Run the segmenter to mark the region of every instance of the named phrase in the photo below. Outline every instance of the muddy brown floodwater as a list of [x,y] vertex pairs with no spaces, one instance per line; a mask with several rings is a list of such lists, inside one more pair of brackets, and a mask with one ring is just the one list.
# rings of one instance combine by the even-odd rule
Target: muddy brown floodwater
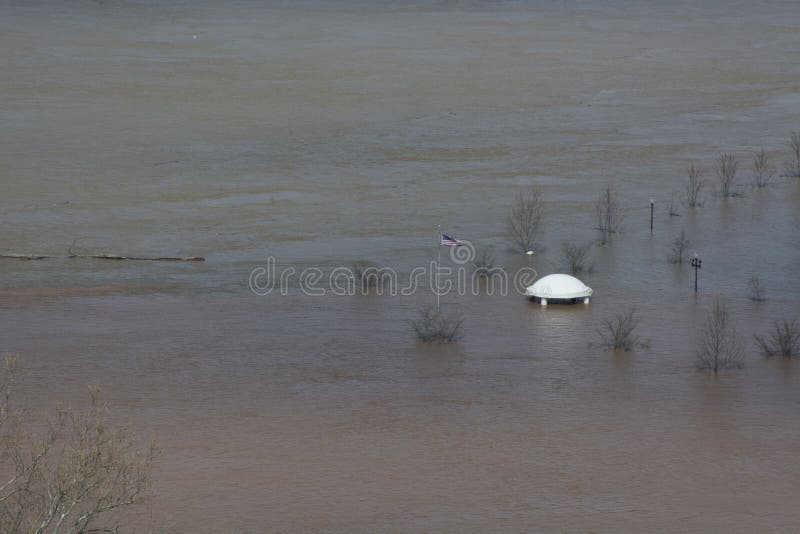
[[[0,351],[20,354],[24,367],[19,400],[33,412],[84,399],[87,384],[100,384],[116,421],[161,444],[149,524],[169,532],[280,531],[793,531],[800,525],[800,371],[795,362],[762,359],[751,336],[800,311],[800,181],[781,177],[764,191],[749,188],[751,153],[762,148],[781,170],[789,132],[800,129],[800,6],[794,1],[612,2],[90,2],[3,2],[0,8],[0,251],[57,255],[41,261],[0,260]],[[281,267],[332,269],[362,259],[395,268],[403,278],[436,256],[436,224],[455,237],[495,248],[499,264],[512,271],[527,265],[544,275],[560,270],[562,241],[595,241],[593,199],[612,181],[627,212],[623,232],[593,252],[595,268],[581,278],[596,291],[591,306],[540,308],[516,294],[445,295],[441,306],[465,317],[463,340],[455,345],[417,345],[407,324],[432,299],[429,290],[406,296],[306,296],[296,287],[259,298],[248,289],[248,275],[272,254]],[[725,297],[746,348],[745,369],[713,377],[693,370],[696,341],[711,299]],[[547,204],[541,251],[529,259],[510,252],[505,241],[505,220],[513,197],[530,185],[541,186]],[[647,347],[616,354],[591,345],[601,320],[630,305],[638,310]],[[710,179],[703,206],[670,218],[666,207],[673,192],[680,192],[690,161]],[[713,160],[723,150],[739,157],[740,196],[726,200],[714,195]],[[147,256],[206,256],[205,263],[117,262],[63,257],[75,238],[82,251]],[[683,228],[703,261],[697,297],[691,267],[667,263],[669,244]],[[769,296],[762,304],[747,299],[747,280],[757,273]],[[655,231],[649,232],[649,198],[655,199]]]

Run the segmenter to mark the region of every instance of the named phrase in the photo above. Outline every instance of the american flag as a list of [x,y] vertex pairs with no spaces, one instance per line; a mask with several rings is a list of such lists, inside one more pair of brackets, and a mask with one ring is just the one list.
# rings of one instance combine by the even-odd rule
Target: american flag
[[463,245],[463,243],[447,235],[442,233],[441,238],[440,245],[445,246],[459,246]]

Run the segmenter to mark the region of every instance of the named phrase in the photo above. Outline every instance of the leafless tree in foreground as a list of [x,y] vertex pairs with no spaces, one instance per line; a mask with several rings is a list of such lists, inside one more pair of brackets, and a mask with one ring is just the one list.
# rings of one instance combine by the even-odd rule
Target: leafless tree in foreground
[[702,206],[702,202],[700,198],[700,194],[705,184],[701,171],[691,164],[687,172],[688,177],[685,190],[686,199],[686,204],[690,207]]
[[117,532],[121,523],[119,513],[125,509],[142,503],[150,487],[151,466],[157,452],[155,445],[143,452],[137,449],[132,435],[124,429],[116,429],[108,422],[96,389],[91,392],[90,406],[85,410],[59,408],[38,437],[27,435],[28,427],[38,425],[23,412],[12,407],[12,391],[15,360],[7,357],[3,373],[0,407],[0,423],[4,435],[2,460],[5,479],[0,488],[0,531],[6,533]]
[[597,227],[601,234],[601,243],[607,243],[610,239],[612,234],[617,233],[621,228],[623,216],[623,212],[613,186],[609,184],[601,193],[595,203],[595,210],[597,218]]
[[734,196],[735,192],[734,189],[736,181],[736,175],[738,163],[733,153],[723,153],[718,157],[716,171],[720,186],[720,192],[723,197],[727,197]]
[[780,321],[775,321],[772,332],[764,336],[755,335],[755,340],[761,351],[766,357],[779,356],[786,358],[796,358],[800,356],[800,322],[796,319],[790,321],[786,320]]
[[419,318],[411,321],[411,326],[416,336],[419,341],[445,343],[457,341],[461,335],[462,325],[465,319],[458,317],[448,317],[442,312],[433,308],[425,308],[420,311]]
[[489,277],[495,267],[496,260],[493,247],[485,247],[475,254],[474,258],[471,262],[474,268],[474,272],[477,277],[482,278]]
[[580,244],[569,242],[562,243],[563,256],[569,270],[573,275],[592,270],[592,266],[590,262],[589,254],[593,245],[592,243]]
[[736,334],[736,329],[726,305],[717,297],[708,315],[706,324],[697,353],[697,366],[699,370],[712,371],[716,374],[721,370],[736,369],[743,367],[743,353],[740,341]]
[[681,264],[684,262],[684,256],[690,245],[690,240],[686,237],[685,230],[682,230],[680,234],[673,240],[670,254],[668,259],[670,263]]
[[791,133],[789,140],[787,143],[790,151],[790,158],[786,163],[786,174],[790,177],[800,178],[800,131],[796,131]]
[[773,182],[775,175],[775,171],[769,162],[768,158],[763,149],[754,155],[752,167],[753,179],[753,186],[757,188],[762,188],[768,186]]
[[766,300],[766,296],[765,291],[761,283],[759,278],[755,275],[751,275],[749,282],[750,291],[749,295],[749,299],[755,302],[762,302]]
[[508,220],[510,238],[512,243],[517,250],[524,253],[533,250],[541,225],[544,212],[544,207],[541,189],[533,188],[525,192],[521,192],[515,202]]
[[636,310],[632,308],[626,311],[621,312],[612,318],[604,320],[601,328],[597,332],[601,340],[601,345],[609,349],[630,351],[639,343],[639,339],[633,334],[640,321],[636,314]]

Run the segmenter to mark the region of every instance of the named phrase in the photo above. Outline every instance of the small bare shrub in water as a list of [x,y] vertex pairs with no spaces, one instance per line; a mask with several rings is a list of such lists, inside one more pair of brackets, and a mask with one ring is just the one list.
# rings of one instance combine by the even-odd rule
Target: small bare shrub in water
[[726,305],[727,304],[716,298],[707,318],[706,325],[701,338],[697,353],[697,366],[699,370],[711,371],[715,374],[722,370],[737,369],[743,367],[743,352],[741,344],[736,334],[736,329]]
[[474,272],[477,277],[485,278],[489,276],[495,267],[496,259],[494,253],[494,249],[491,247],[485,247],[475,254],[474,258],[471,262],[474,268]]
[[684,229],[673,241],[669,258],[670,263],[681,264],[684,262],[684,257],[690,245],[690,240],[686,237]]
[[759,278],[755,275],[751,275],[749,282],[750,293],[749,294],[749,299],[755,302],[762,302],[766,300],[766,294],[764,289],[761,283]]
[[791,133],[790,137],[787,143],[787,145],[790,151],[790,158],[786,162],[786,174],[790,177],[800,178],[800,131],[796,131]]
[[759,188],[763,188],[769,185],[773,182],[775,175],[775,171],[768,160],[767,156],[763,149],[754,155],[752,167],[752,182],[754,187]]
[[601,243],[607,243],[613,234],[618,233],[621,228],[623,216],[623,212],[616,193],[612,185],[609,184],[600,194],[598,198],[595,202],[595,209],[597,220],[597,228],[601,233]]
[[772,331],[765,336],[755,335],[754,338],[762,353],[767,357],[778,356],[786,358],[795,358],[800,357],[800,322],[796,319],[791,321],[787,320],[775,321]]
[[703,205],[700,194],[705,184],[705,182],[699,169],[696,168],[692,163],[687,171],[687,180],[685,188],[686,204],[690,207],[695,207]]
[[[122,525],[120,511],[142,503],[151,485],[151,468],[157,451],[154,446],[143,452],[136,448],[134,437],[123,429],[115,428],[109,424],[96,390],[92,391],[90,404],[87,409],[59,408],[47,423],[31,420],[29,415],[11,406],[15,360],[7,357],[0,388],[0,429],[3,433],[1,462],[4,479],[0,485],[0,530],[5,533],[52,532],[118,532]],[[28,434],[31,427],[42,430],[38,436]]]
[[352,269],[354,279],[357,287],[364,289],[368,289],[375,286],[378,282],[372,277],[366,277],[365,272],[369,267],[368,263],[359,261],[353,264]]
[[638,338],[634,336],[634,332],[640,321],[636,314],[636,310],[632,308],[626,311],[621,312],[612,318],[604,320],[602,326],[597,332],[601,340],[601,345],[609,349],[629,351],[640,343]]
[[372,289],[378,288],[382,286],[383,281],[380,275],[381,274],[375,265],[365,261],[358,261],[353,264],[352,269],[355,283],[355,287],[361,289],[361,291],[365,293]]
[[569,242],[562,243],[562,251],[565,262],[571,274],[575,275],[587,271],[591,271],[593,267],[590,261],[589,254],[593,244],[592,243],[580,244]]
[[412,328],[418,340],[424,342],[448,343],[457,341],[461,335],[462,325],[465,319],[458,317],[449,317],[439,310],[432,308],[425,308],[420,311],[419,318],[411,321]]
[[668,213],[670,217],[676,217],[680,216],[680,212],[678,210],[678,202],[676,193],[673,190],[671,197],[670,202],[668,206]]
[[541,225],[544,212],[544,207],[541,189],[533,188],[525,192],[520,193],[513,206],[508,221],[510,240],[517,251],[524,253],[533,250]]
[[738,167],[738,163],[735,157],[732,153],[723,153],[718,157],[716,171],[720,186],[720,194],[725,197],[735,196],[736,175]]

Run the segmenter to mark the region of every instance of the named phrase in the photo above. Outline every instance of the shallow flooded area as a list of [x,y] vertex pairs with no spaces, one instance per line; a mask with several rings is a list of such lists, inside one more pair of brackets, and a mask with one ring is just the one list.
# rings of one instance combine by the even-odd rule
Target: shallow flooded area
[[[797,362],[761,356],[752,336],[800,313],[800,180],[783,176],[764,189],[750,187],[752,154],[762,147],[781,176],[790,134],[800,129],[800,10],[795,2],[435,2],[86,2],[7,2],[0,6],[0,225],[0,252],[53,256],[33,261],[0,258],[0,351],[20,356],[19,401],[33,413],[85,400],[87,385],[100,385],[114,421],[160,443],[151,507],[142,523],[167,532],[276,531],[788,531],[800,522],[795,497],[800,487],[800,371]],[[591,305],[541,307],[512,290],[442,295],[442,310],[463,316],[463,338],[455,344],[418,344],[408,324],[434,298],[424,285],[409,295],[336,295],[323,279],[321,296],[302,292],[299,272],[313,266],[327,274],[360,260],[395,269],[401,282],[437,258],[438,224],[447,234],[496,251],[497,264],[511,274],[530,268],[542,275],[563,271],[562,242],[592,243],[593,269],[579,277],[595,291]],[[696,348],[710,305],[718,295],[727,302],[745,350],[745,368],[714,376],[695,370]],[[546,212],[536,255],[519,255],[507,243],[507,218],[516,195],[532,186],[541,187]],[[617,353],[597,346],[603,320],[635,307],[642,346]],[[612,183],[625,213],[622,231],[599,245],[594,200]],[[296,269],[287,291],[258,296],[249,287],[250,275],[272,257],[278,273]],[[720,198],[713,164],[722,151],[739,158],[737,197]],[[697,295],[691,266],[667,262],[671,243],[683,229],[702,262]],[[690,162],[709,180],[700,208],[680,204]],[[206,257],[204,262],[117,261],[68,257],[70,248],[85,254]],[[748,282],[760,278],[768,300],[750,301]],[[460,267],[444,248],[442,266]],[[667,213],[674,192],[679,216]]]

